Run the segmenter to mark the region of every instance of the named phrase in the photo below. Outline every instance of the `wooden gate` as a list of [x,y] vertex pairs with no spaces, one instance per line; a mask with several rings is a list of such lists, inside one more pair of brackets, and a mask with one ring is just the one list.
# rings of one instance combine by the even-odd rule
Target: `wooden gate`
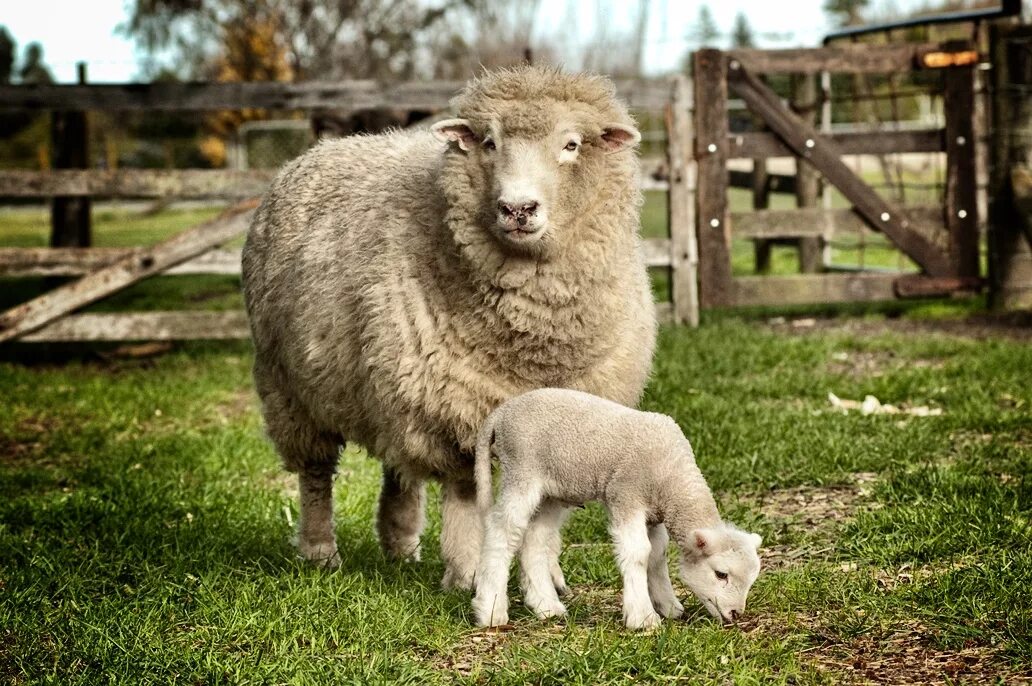
[[[696,204],[699,263],[699,300],[702,307],[797,304],[890,299],[894,297],[942,294],[979,287],[978,224],[974,119],[975,104],[974,69],[979,56],[971,46],[926,44],[783,50],[702,50],[694,54],[694,155],[697,165]],[[761,78],[761,74],[886,73],[941,68],[944,74],[945,128],[914,131],[885,131],[832,135],[818,131],[811,121],[790,109]],[[769,277],[733,277],[731,267],[731,236],[759,239],[811,239],[823,237],[832,226],[852,225],[880,232],[920,267],[922,274],[907,275],[874,273],[828,274]],[[794,155],[798,165],[815,169],[851,203],[852,209],[761,210],[748,213],[729,213],[727,163],[730,158],[763,158]],[[881,154],[911,152],[946,152],[947,176],[944,207],[901,208],[881,196],[841,160],[843,154]],[[730,135],[728,125],[728,90],[738,95],[770,131]]]

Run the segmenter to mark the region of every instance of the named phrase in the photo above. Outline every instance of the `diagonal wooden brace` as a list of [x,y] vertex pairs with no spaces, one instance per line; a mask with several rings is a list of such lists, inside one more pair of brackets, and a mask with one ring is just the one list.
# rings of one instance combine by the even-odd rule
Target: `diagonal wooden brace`
[[255,199],[239,203],[212,220],[183,232],[152,247],[126,257],[86,275],[76,281],[57,288],[43,295],[8,310],[0,315],[0,343],[17,338],[38,329],[70,312],[108,296],[137,282],[188,260],[246,232],[253,210],[259,202]]
[[873,229],[883,232],[901,250],[932,276],[952,276],[954,272],[950,259],[932,243],[911,228],[911,221],[901,209],[887,202],[842,162],[840,151],[832,141],[822,136],[809,124],[786,108],[772,90],[751,73],[736,59],[729,59],[727,66],[728,83],[755,113],[759,114],[772,131],[776,133],[795,154],[813,164],[853,205],[855,209]]

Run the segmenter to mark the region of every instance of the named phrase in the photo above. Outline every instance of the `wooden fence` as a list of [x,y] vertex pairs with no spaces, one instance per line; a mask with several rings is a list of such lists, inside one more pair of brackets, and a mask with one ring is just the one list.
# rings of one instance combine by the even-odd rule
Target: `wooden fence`
[[[642,188],[667,191],[670,238],[646,240],[648,266],[670,269],[671,301],[657,305],[661,319],[697,325],[700,307],[837,302],[940,294],[979,287],[977,209],[974,196],[973,63],[969,46],[901,45],[766,51],[699,51],[694,58],[694,80],[678,76],[668,82],[618,82],[618,92],[634,110],[664,111],[668,142],[666,159],[643,161]],[[76,310],[156,274],[239,274],[239,252],[220,247],[245,233],[256,202],[273,175],[265,171],[185,170],[168,171],[64,169],[44,172],[0,170],[0,197],[41,198],[133,197],[138,198],[214,198],[235,203],[223,215],[149,248],[98,248],[0,249],[0,277],[76,276],[80,278],[0,314],[0,340],[46,341],[235,338],[249,335],[243,312],[173,312],[73,314]],[[65,86],[0,86],[0,106],[52,110],[212,110],[242,108],[306,111],[387,107],[442,110],[462,84],[436,82],[385,87],[371,82],[307,83],[69,85]],[[925,68],[945,64],[946,126],[938,129],[830,134],[817,131],[812,119],[785,106],[757,75],[773,73],[876,73]],[[880,231],[919,265],[924,273],[907,275],[871,273],[733,277],[730,261],[732,235],[754,240],[760,257],[765,240],[795,241],[804,254],[836,231]],[[948,163],[947,200],[944,207],[900,208],[885,200],[842,163],[841,155],[903,152],[945,152]],[[729,212],[729,160],[794,156],[799,163],[794,186],[800,209]],[[764,122],[768,130],[733,134],[728,125],[728,90],[737,94]],[[828,210],[815,206],[817,172],[851,201],[853,209]],[[799,99],[813,98],[804,79]],[[804,271],[813,269],[813,259],[804,258]]]

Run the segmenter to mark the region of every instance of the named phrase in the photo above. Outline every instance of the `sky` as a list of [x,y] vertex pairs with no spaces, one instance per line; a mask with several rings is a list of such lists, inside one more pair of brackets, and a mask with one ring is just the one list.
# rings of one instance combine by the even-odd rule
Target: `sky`
[[[116,27],[127,18],[127,0],[0,0],[0,25],[5,25],[20,47],[36,40],[43,45],[45,59],[58,82],[73,82],[76,77],[76,62],[87,62],[89,80],[93,82],[117,82],[138,79],[140,74],[140,57],[132,41],[117,33]],[[736,12],[743,11],[758,35],[761,47],[817,46],[829,27],[821,8],[823,0],[793,0],[787,3],[768,0],[709,0],[708,4],[720,29],[729,34]],[[677,67],[689,43],[684,39],[698,15],[702,0],[652,0],[645,65],[647,72],[658,73]],[[571,17],[565,1],[544,0],[537,22],[538,29],[547,33],[566,30]],[[583,10],[577,12],[576,27],[571,29],[581,39],[591,35],[597,27],[596,0],[576,0]],[[637,3],[612,0],[612,12],[605,18],[614,22],[610,34],[630,30]],[[920,4],[921,0],[890,0],[895,7],[902,9]]]

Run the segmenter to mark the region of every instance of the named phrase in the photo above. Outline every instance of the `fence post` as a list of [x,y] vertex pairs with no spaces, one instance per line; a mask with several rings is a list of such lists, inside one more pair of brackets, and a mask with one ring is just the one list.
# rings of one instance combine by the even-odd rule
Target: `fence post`
[[671,97],[667,107],[665,120],[667,129],[669,178],[668,209],[669,216],[671,261],[671,296],[675,323],[685,323],[693,327],[699,325],[698,258],[695,213],[692,196],[691,179],[692,145],[693,137],[690,110],[691,104],[686,76],[679,75],[673,79]]
[[[86,111],[53,111],[51,121],[51,137],[53,149],[52,166],[56,169],[86,169],[89,165],[89,145]],[[55,247],[88,247],[91,243],[91,200],[86,197],[75,197],[60,196],[52,198],[51,207],[51,227],[50,246]],[[86,64],[81,62],[77,64],[79,84],[86,84]]]
[[[799,74],[793,80],[792,106],[794,110],[803,120],[812,125],[816,125],[819,103],[816,74]],[[817,207],[820,190],[820,175],[814,166],[800,156],[796,156],[796,196],[797,206],[801,208],[810,208]],[[799,238],[799,268],[802,273],[814,273],[820,271],[822,264],[822,239],[818,237]]]
[[1032,44],[1032,27],[1010,26],[994,23],[990,28],[990,49],[993,67],[991,73],[993,92],[989,229],[989,305],[995,309],[1032,308],[1032,103],[1028,97],[1032,84],[1032,52],[1027,47]]
[[696,141],[694,153],[697,164],[696,199],[699,252],[699,298],[701,307],[719,307],[733,304],[733,290],[731,266],[731,238],[727,207],[727,187],[728,127],[726,55],[718,49],[704,48],[695,52],[693,58],[694,94],[693,100]]
[[975,112],[974,91],[974,70],[972,66],[947,67],[944,71],[944,99],[946,150],[945,224],[950,236],[950,257],[957,277],[977,277],[979,273],[976,149],[973,120]]

